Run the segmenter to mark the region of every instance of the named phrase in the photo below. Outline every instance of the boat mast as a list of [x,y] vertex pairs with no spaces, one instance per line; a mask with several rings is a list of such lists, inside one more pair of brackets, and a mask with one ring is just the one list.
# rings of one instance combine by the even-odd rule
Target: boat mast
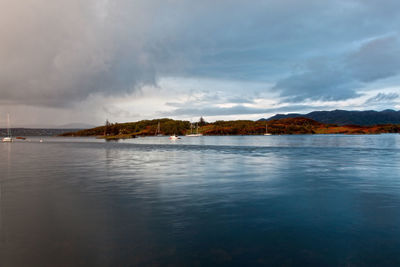
[[161,134],[160,133],[160,122],[158,122],[157,130],[156,131],[155,135]]
[[8,112],[7,115],[7,136],[10,137],[11,137],[10,126],[10,116]]

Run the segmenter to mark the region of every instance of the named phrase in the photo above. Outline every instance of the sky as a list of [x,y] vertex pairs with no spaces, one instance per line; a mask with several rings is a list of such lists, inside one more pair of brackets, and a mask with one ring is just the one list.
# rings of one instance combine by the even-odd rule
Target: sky
[[6,113],[10,113],[13,126],[56,126],[71,123],[103,124],[106,119],[116,123],[165,117],[197,121],[201,115],[208,121],[239,119],[255,120],[279,113],[301,113],[316,110],[369,110],[400,109],[400,0],[338,0],[332,1],[310,0],[128,0],[0,0],[0,128],[4,124]]

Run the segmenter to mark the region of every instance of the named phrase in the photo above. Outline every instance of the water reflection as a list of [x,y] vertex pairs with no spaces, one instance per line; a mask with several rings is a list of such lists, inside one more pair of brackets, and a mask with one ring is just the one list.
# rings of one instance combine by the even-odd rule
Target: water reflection
[[92,139],[48,139],[43,143],[35,142],[17,143],[0,146],[0,163],[2,175],[0,181],[0,207],[1,223],[0,266],[36,265],[41,266],[186,265],[367,265],[372,263],[397,264],[400,260],[400,215],[399,150],[398,135],[381,136],[339,136],[219,137],[187,138],[174,143],[165,138],[140,138],[115,142]]

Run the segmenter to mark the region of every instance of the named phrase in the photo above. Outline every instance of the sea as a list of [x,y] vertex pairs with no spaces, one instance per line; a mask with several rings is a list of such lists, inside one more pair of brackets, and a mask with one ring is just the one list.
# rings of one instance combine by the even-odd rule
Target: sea
[[35,137],[12,143],[0,143],[0,266],[400,266],[400,134],[376,135],[293,135],[271,136],[217,136],[187,137],[174,141],[164,137],[149,137],[107,142],[101,139],[89,138]]

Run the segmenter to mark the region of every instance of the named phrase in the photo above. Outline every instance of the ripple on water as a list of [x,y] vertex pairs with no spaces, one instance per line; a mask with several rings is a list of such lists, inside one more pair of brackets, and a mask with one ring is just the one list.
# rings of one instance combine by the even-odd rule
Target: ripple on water
[[42,143],[36,142],[16,143],[9,145],[0,144],[0,266],[37,265],[101,266],[120,265],[229,265],[233,263],[240,265],[366,265],[377,264],[396,265],[400,263],[400,196],[400,140],[399,135],[359,136],[332,135],[328,136],[251,136],[184,138],[172,144],[167,138],[142,138],[110,143],[94,139],[49,138]]

